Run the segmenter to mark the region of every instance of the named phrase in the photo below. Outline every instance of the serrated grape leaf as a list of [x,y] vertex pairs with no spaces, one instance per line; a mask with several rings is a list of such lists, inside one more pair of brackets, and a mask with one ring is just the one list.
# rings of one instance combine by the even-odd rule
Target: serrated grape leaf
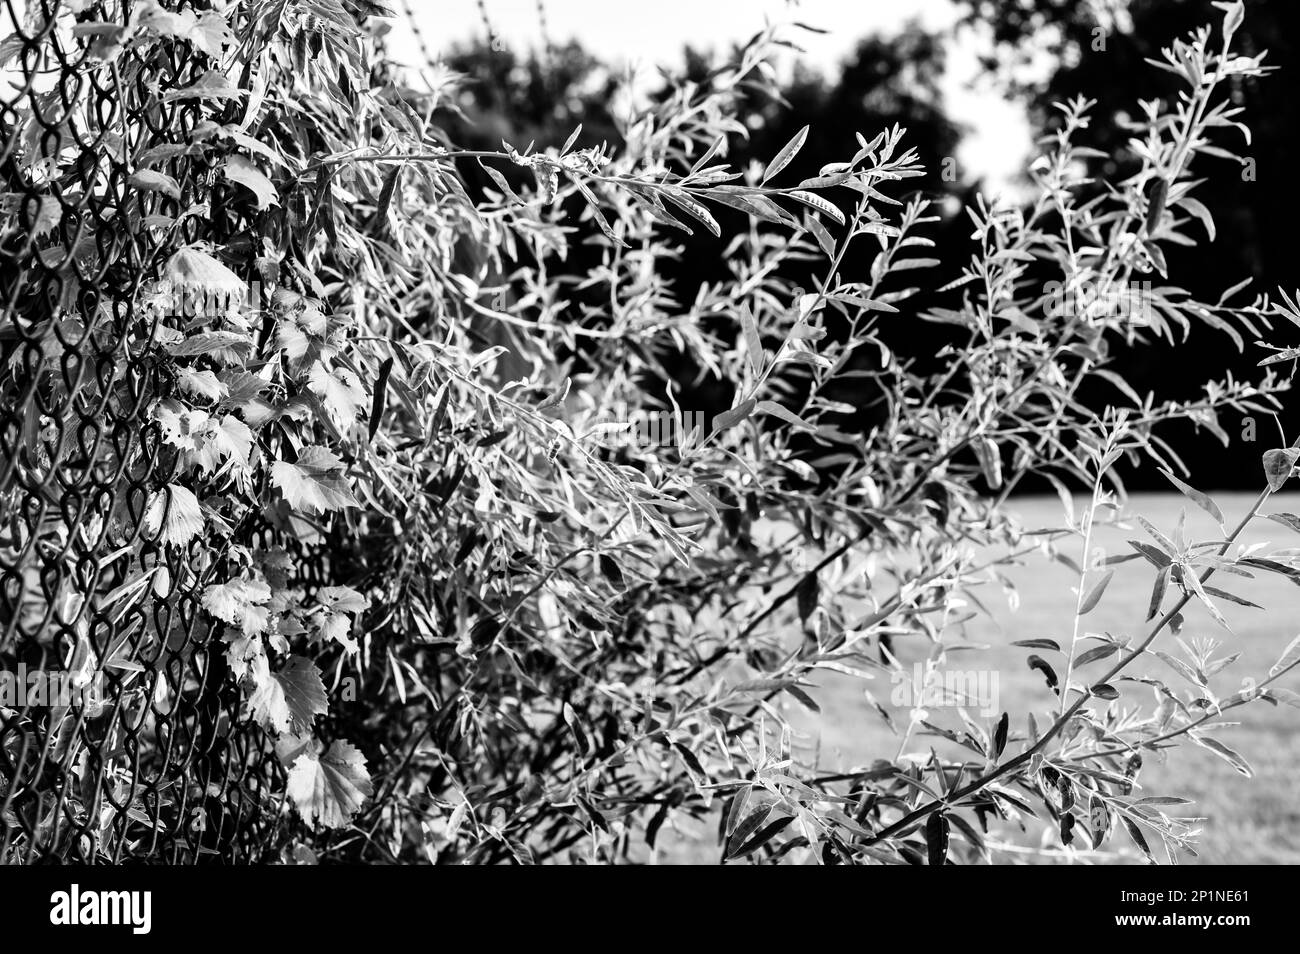
[[177,383],[182,392],[190,396],[212,401],[218,401],[226,397],[229,393],[227,386],[218,379],[211,370],[196,370],[189,368],[177,368]]
[[203,516],[198,500],[191,491],[180,485],[171,483],[153,494],[144,519],[146,531],[151,534],[157,534],[159,543],[164,545],[173,544],[184,547],[203,527]]
[[40,198],[35,218],[31,228],[32,237],[37,238],[55,230],[61,224],[64,208],[56,196],[44,196]]
[[328,713],[328,704],[325,688],[319,671],[312,661],[297,655],[290,657],[284,668],[274,674],[275,681],[279,683],[290,715],[289,727],[292,732],[310,732],[314,716]]
[[237,578],[222,584],[214,584],[206,587],[201,598],[201,606],[215,617],[232,626],[238,626],[247,637],[264,632],[269,618],[265,606],[271,599],[271,589],[262,580]]
[[250,658],[246,679],[252,684],[244,704],[243,716],[278,734],[289,733],[292,716],[283,685],[270,671],[267,657],[263,654]]
[[168,352],[175,357],[210,355],[223,362],[237,361],[253,348],[253,343],[246,335],[229,331],[212,331],[193,335],[181,341],[166,346]]
[[325,754],[313,754],[309,749],[298,756],[288,774],[286,790],[302,817],[313,827],[339,828],[348,823],[367,797],[374,793],[362,754],[348,742],[337,740]]
[[218,420],[214,418],[208,420],[202,432],[196,438],[197,447],[186,457],[198,465],[203,474],[212,474],[224,461],[231,460],[237,468],[247,468],[253,442],[252,432],[244,422],[232,415],[225,415]]
[[368,598],[363,594],[348,586],[331,586],[321,588],[318,592],[317,598],[319,602],[338,612],[355,613],[363,611],[368,607]]
[[320,605],[313,615],[317,627],[313,637],[313,641],[338,642],[349,654],[359,651],[359,645],[351,636],[351,620],[347,614],[356,614],[365,610],[369,599],[351,587],[322,587],[317,596]]
[[209,11],[202,14],[187,35],[188,39],[197,47],[217,61],[221,58],[224,47],[234,44],[235,38],[226,19],[218,11]]
[[265,655],[264,640],[258,635],[234,635],[235,630],[229,630],[225,636],[229,641],[226,652],[226,659],[236,680],[242,680],[248,673],[256,658]]
[[345,368],[328,369],[318,361],[312,368],[308,382],[309,389],[320,397],[322,404],[333,421],[340,429],[344,429],[354,421],[359,410],[366,403],[366,395],[356,374]]
[[342,463],[329,449],[316,445],[309,445],[300,452],[297,462],[276,461],[272,466],[272,484],[280,490],[291,507],[311,512],[325,512],[359,505],[347,482]]

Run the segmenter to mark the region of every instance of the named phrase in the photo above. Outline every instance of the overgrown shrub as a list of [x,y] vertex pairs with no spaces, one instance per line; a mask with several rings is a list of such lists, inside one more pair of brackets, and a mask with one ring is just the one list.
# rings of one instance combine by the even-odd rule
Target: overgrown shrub
[[[102,277],[111,295],[37,303],[11,278],[6,307],[20,339],[6,354],[6,393],[65,386],[54,370],[68,350],[100,358],[98,329],[131,330],[123,357],[145,369],[148,443],[173,466],[142,504],[124,490],[95,523],[64,517],[83,552],[138,566],[126,589],[89,594],[134,615],[157,601],[194,606],[195,655],[222,658],[245,723],[276,741],[283,788],[257,793],[260,812],[293,814],[273,847],[295,858],[473,862],[643,859],[666,824],[716,817],[723,858],[894,863],[989,857],[981,832],[992,821],[1036,815],[1101,847],[1121,825],[1139,846],[1185,847],[1188,825],[1131,792],[1145,752],[1187,738],[1239,763],[1207,730],[1225,711],[1256,699],[1295,702],[1276,682],[1300,662],[1296,642],[1254,689],[1227,696],[1209,687],[1224,661],[1192,658],[1178,669],[1191,687],[1118,679],[1199,601],[1220,621],[1211,574],[1269,572],[1300,580],[1297,551],[1241,552],[1233,542],[1294,467],[1296,450],[1269,451],[1260,502],[1220,539],[1198,543],[1152,525],[1119,571],[1156,573],[1144,634],[1099,638],[1078,623],[1102,599],[1112,571],[1091,558],[1093,523],[1116,510],[1120,458],[1166,468],[1177,487],[1227,525],[1159,436],[1160,424],[1183,418],[1223,440],[1222,412],[1271,413],[1287,383],[1269,369],[1258,382],[1210,381],[1197,401],[1154,403],[1106,369],[1110,350],[1203,327],[1241,346],[1280,314],[1300,323],[1292,302],[1200,303],[1167,282],[1162,245],[1193,242],[1215,226],[1193,195],[1197,170],[1246,131],[1220,87],[1264,67],[1230,51],[1241,3],[1225,4],[1225,22],[1172,45],[1162,66],[1188,82],[1179,102],[1145,104],[1135,143],[1143,168],[1086,202],[1072,134],[1090,119],[1086,101],[1064,106],[1059,130],[1032,168],[1037,193],[1027,208],[981,204],[969,210],[975,254],[959,275],[933,278],[927,202],[904,191],[922,167],[901,129],[861,132],[858,151],[801,183],[781,176],[803,133],[762,168],[730,169],[727,143],[746,132],[734,109],[738,89],[769,82],[774,29],[754,38],[736,63],[632,117],[619,152],[546,143],[467,151],[446,140],[430,117],[455,103],[454,75],[416,92],[376,56],[371,2],[278,0],[187,10],[145,0],[125,25],[115,4],[92,4],[52,25],[121,103],[107,114],[86,95],[60,121],[110,163],[126,163],[138,203],[128,221],[72,221],[60,203],[18,201],[36,188],[54,198],[94,182],[45,141],[29,95],[13,115],[28,134],[6,168],[12,192],[4,242],[28,244],[31,276],[93,267],[77,242],[124,230],[140,245],[135,270]],[[895,646],[918,640],[941,665],[976,587],[1016,560],[1065,555],[1082,540],[1075,636],[1056,659],[1031,659],[1061,691],[1058,710],[903,729],[937,734],[971,752],[821,775],[788,721],[789,705],[814,707],[817,675],[896,670]],[[1031,475],[1093,493],[1061,532],[1029,533],[1006,510],[1007,497]],[[700,289],[673,289],[661,277],[678,232],[712,231],[732,278]],[[938,371],[898,360],[887,344],[891,322],[949,325],[963,342],[937,351]],[[684,351],[734,395],[728,412],[704,416],[682,401],[675,364]],[[53,596],[22,570],[35,550],[30,529],[17,526],[6,542],[6,587],[26,578],[15,604],[39,619]],[[146,725],[184,691],[183,676],[151,669],[120,679]],[[151,83],[147,65],[181,52],[208,58],[212,69],[183,91]],[[178,129],[114,126],[177,98],[187,105]],[[880,414],[869,433],[847,430],[844,394],[873,396]],[[784,262],[822,260],[816,287],[792,288]],[[949,306],[916,313],[908,304],[921,283],[949,292]],[[867,274],[840,272],[850,242],[878,249]],[[1076,396],[1097,380],[1114,387],[1114,405],[1095,413]],[[596,249],[600,267],[575,275],[564,260],[574,245]],[[471,196],[457,170],[482,165],[496,188]],[[748,229],[723,237],[710,209],[744,212]],[[59,659],[73,660],[77,629],[58,630]],[[66,450],[42,444],[42,468],[66,467]],[[83,772],[140,772],[110,760]],[[104,660],[107,635],[81,633]]]

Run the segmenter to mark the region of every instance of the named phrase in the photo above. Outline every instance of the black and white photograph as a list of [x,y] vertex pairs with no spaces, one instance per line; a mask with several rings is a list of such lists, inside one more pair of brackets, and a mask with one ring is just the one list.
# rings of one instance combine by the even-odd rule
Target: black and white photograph
[[655,0],[0,0],[0,867],[7,882],[42,886],[23,914],[34,924],[125,939],[153,932],[186,868],[225,886],[366,885],[374,868],[446,866],[1071,866],[1098,870],[1086,903],[1099,928],[1194,927],[1218,942],[1254,925],[1251,879],[1207,870],[1300,864],[1300,400],[1300,242],[1300,5],[1287,0]]

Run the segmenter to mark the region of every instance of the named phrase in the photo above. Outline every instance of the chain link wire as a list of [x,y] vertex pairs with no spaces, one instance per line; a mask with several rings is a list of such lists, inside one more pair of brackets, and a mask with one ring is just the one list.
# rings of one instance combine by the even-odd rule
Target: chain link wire
[[[4,0],[0,109],[0,308],[0,676],[8,675],[8,694],[0,697],[0,863],[151,861],[177,863],[257,861],[284,835],[283,773],[266,733],[238,718],[239,701],[219,643],[213,643],[196,599],[215,563],[212,534],[200,534],[185,547],[164,541],[177,458],[147,414],[150,403],[173,388],[166,356],[156,345],[159,318],[140,303],[140,292],[176,250],[197,240],[223,241],[221,216],[184,214],[209,203],[214,177],[211,154],[186,148],[202,116],[198,100],[178,94],[213,69],[207,56],[182,43],[113,48],[130,18],[115,1]],[[50,684],[83,689],[98,680],[103,691],[66,700],[49,694]],[[138,174],[144,156],[179,188],[161,188]],[[166,1],[152,6],[172,13],[188,5]]]

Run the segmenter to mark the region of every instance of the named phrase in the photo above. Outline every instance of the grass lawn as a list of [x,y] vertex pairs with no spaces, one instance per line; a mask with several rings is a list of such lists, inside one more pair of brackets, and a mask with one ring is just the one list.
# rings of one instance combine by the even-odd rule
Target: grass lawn
[[[1140,779],[1142,794],[1176,794],[1195,801],[1180,812],[1202,818],[1198,858],[1180,857],[1182,863],[1298,864],[1300,853],[1300,709],[1257,703],[1228,712],[1225,721],[1238,722],[1214,734],[1249,760],[1255,776],[1248,779],[1212,753],[1188,742],[1164,756],[1149,752]],[[979,596],[994,618],[978,617],[950,636],[950,645],[965,643],[987,649],[948,654],[948,669],[998,670],[999,707],[1017,714],[1032,708],[1041,726],[1050,723],[1057,697],[1024,661],[1031,651],[1011,646],[1011,641],[1045,636],[1068,646],[1075,603],[1073,571],[1035,555],[1029,564],[1007,571],[1019,592],[1019,606],[1013,611],[1000,591],[990,587]],[[1182,639],[1213,638],[1223,643],[1216,656],[1239,652],[1242,657],[1210,683],[1221,698],[1242,688],[1242,678],[1262,676],[1300,630],[1300,590],[1278,575],[1259,573],[1254,580],[1220,574],[1214,583],[1267,608],[1255,609],[1218,601],[1234,632],[1222,629],[1199,604],[1187,606]],[[822,769],[833,772],[870,764],[874,759],[895,759],[901,744],[863,696],[864,687],[896,713],[899,726],[906,725],[906,713],[889,705],[890,683],[882,674],[868,684],[838,676],[824,680],[815,695],[822,714],[798,716],[806,747],[816,750]],[[1102,601],[1083,621],[1082,630],[1136,636],[1142,633],[1154,572],[1143,560],[1120,565]],[[1211,539],[1219,534],[1211,518],[1178,494],[1133,495],[1126,509],[1169,531],[1185,506],[1190,540]],[[713,831],[680,832],[659,853],[659,861],[716,861]],[[998,862],[1051,861],[1060,846],[1054,833],[1031,829],[1029,833],[1008,832],[1005,840],[1046,849],[1000,853]],[[1014,503],[1026,527],[1056,527],[1062,523],[1060,500],[1053,498],[1024,498]],[[1268,541],[1270,549],[1300,545],[1300,536],[1279,524],[1259,518],[1241,537],[1246,545]],[[1129,551],[1125,538],[1144,539],[1141,528],[1103,531],[1094,542],[1111,555]],[[1230,528],[1248,508],[1254,495],[1224,493],[1215,495]],[[1177,692],[1192,688],[1155,657],[1136,670],[1158,674]],[[1119,705],[1151,707],[1151,689],[1126,682]],[[911,738],[904,752],[956,752],[940,739],[924,736]],[[1300,496],[1274,497],[1263,510],[1300,512]],[[907,664],[927,656],[929,645],[895,646]],[[960,726],[955,710],[931,709],[932,722]],[[1167,631],[1155,645],[1176,657],[1182,652]],[[1039,651],[1061,672],[1063,661],[1057,654]],[[1300,691],[1300,675],[1292,674],[1282,684]],[[1013,735],[1025,729],[1023,716],[1012,724]],[[1111,844],[1128,847],[1122,833]],[[1100,674],[1108,663],[1091,666]]]

